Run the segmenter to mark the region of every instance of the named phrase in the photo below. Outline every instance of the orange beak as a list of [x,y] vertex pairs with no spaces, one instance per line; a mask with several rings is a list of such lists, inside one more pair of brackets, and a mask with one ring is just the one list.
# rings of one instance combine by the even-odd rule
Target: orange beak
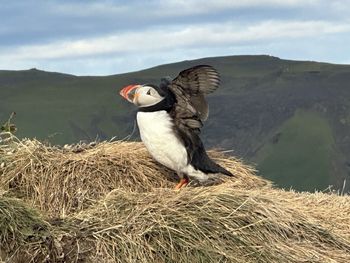
[[138,94],[136,93],[135,93],[137,88],[141,86],[139,85],[129,85],[120,90],[119,94],[127,100],[132,103],[133,103],[135,98],[137,98]]

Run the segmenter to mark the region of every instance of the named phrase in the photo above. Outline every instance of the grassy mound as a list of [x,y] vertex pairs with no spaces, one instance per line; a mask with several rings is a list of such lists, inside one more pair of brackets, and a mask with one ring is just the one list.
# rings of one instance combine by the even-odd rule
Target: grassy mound
[[[226,183],[221,185],[204,188],[187,189],[175,194],[173,190],[163,189],[149,193],[131,193],[119,189],[114,191],[92,208],[77,214],[74,218],[81,219],[80,228],[92,230],[94,234],[88,237],[95,244],[94,251],[105,251],[105,261],[112,260],[116,258],[131,262],[286,262],[328,262],[334,260],[338,262],[346,262],[350,255],[350,239],[345,237],[348,233],[348,226],[337,233],[325,225],[317,216],[313,217],[308,213],[297,206],[286,206],[288,202],[274,202],[272,197],[280,199],[284,197],[284,192],[273,190],[240,190],[230,183]],[[96,259],[100,258],[101,254],[96,254]]]
[[11,262],[84,262],[348,262],[350,258],[350,197],[318,193],[297,193],[272,188],[270,183],[255,175],[252,168],[233,158],[226,157],[215,151],[209,153],[217,161],[235,174],[236,178],[227,178],[222,184],[205,187],[188,187],[178,191],[172,190],[177,180],[174,173],[157,164],[151,159],[141,143],[121,142],[108,142],[67,146],[62,148],[47,146],[35,140],[17,141],[13,138],[0,144],[0,260]]
[[[97,144],[84,144],[67,146],[63,148],[50,147],[36,140],[22,140],[0,146],[0,155],[2,151],[3,161],[2,175],[0,179],[0,185],[5,186],[6,190],[13,196],[23,198],[44,212],[57,216],[63,217],[72,212],[76,212],[86,208],[97,199],[101,198],[114,189],[121,188],[129,191],[148,192],[158,188],[173,188],[179,180],[173,172],[153,161],[141,142],[105,142]],[[246,188],[269,185],[268,181],[253,175],[254,170],[233,158],[227,158],[217,152],[211,152],[212,157],[237,176],[233,181],[238,186]]]

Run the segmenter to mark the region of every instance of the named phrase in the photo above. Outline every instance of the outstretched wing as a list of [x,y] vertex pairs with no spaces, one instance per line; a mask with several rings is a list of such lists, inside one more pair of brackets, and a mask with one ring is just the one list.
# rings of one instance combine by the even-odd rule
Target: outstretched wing
[[[219,87],[219,74],[213,67],[206,65],[201,65],[182,71],[168,86],[169,88],[175,96],[176,102],[171,112],[170,113],[173,117],[175,129],[178,135],[183,141],[187,151],[189,163],[193,164],[196,169],[200,168],[209,172],[220,171],[221,167],[211,161],[205,152],[204,147],[199,137],[200,130],[203,126],[202,122],[206,120],[208,116],[208,105],[205,99],[205,95],[214,91]],[[206,169],[203,165],[207,166]]]
[[[178,100],[178,108],[174,110],[178,112],[189,111],[188,113],[194,113],[199,117],[201,121],[205,121],[207,119],[209,111],[208,109],[208,105],[205,99],[205,95],[210,93],[214,91],[219,87],[220,79],[219,75],[215,68],[211,66],[205,65],[200,65],[185,70],[179,73],[179,74],[172,82],[170,86],[171,91],[173,92]],[[186,105],[187,107],[183,107]],[[192,107],[187,106],[189,105]]]

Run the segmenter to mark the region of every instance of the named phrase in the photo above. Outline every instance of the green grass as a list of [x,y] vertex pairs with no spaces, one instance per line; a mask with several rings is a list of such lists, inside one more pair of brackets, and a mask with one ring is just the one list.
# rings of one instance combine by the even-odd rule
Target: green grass
[[[112,118],[125,112],[126,103],[123,104],[117,93],[118,88],[123,84],[108,78],[104,79],[100,78],[79,78],[79,82],[75,78],[71,78],[58,81],[50,79],[39,82],[31,80],[25,80],[15,87],[11,88],[5,89],[1,97],[6,99],[1,100],[1,108],[0,117],[1,121],[6,120],[11,112],[15,111],[17,114],[14,121],[18,127],[18,131],[17,135],[20,137],[35,137],[42,140],[48,140],[55,144],[60,144],[76,142],[82,139],[94,140],[96,137],[96,130],[101,129],[108,138],[115,136],[123,137],[126,132],[124,128],[112,121]],[[85,131],[85,133],[79,133],[71,127],[72,123],[80,129]],[[95,119],[99,119],[98,124],[93,123]]]
[[[296,62],[284,60],[268,56],[236,56],[234,57],[225,57],[209,58],[182,62],[159,66],[149,69],[131,73],[101,77],[78,77],[70,75],[33,70],[21,71],[0,71],[0,121],[6,120],[12,111],[17,112],[15,122],[18,128],[18,137],[35,137],[41,140],[48,140],[55,144],[73,143],[82,139],[89,140],[94,140],[98,134],[103,134],[105,140],[114,137],[123,138],[131,132],[130,124],[133,117],[131,105],[121,99],[117,91],[129,83],[143,83],[151,82],[158,83],[160,78],[167,75],[175,77],[179,71],[191,66],[201,64],[212,64],[218,68],[223,80],[223,86],[212,96],[231,96],[239,94],[255,97],[246,93],[259,89],[273,89],[277,85],[281,88],[286,83],[279,78],[275,78],[275,72],[288,68],[288,73],[325,68],[340,67],[335,65],[305,62]],[[121,118],[122,122],[118,117],[130,116],[130,120]]]
[[331,163],[334,141],[331,129],[327,121],[317,113],[308,111],[298,110],[292,118],[285,122],[276,134],[280,134],[278,139],[265,145],[258,153],[258,169],[261,174],[275,182],[279,186],[287,188],[292,187],[301,190],[305,190],[324,189],[328,187],[330,181],[329,179],[331,167]]

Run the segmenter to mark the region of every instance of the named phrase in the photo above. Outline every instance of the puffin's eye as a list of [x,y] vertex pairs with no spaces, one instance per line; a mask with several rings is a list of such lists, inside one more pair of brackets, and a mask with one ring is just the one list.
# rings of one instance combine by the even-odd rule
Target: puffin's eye
[[151,95],[151,89],[149,89],[146,94],[149,95]]

